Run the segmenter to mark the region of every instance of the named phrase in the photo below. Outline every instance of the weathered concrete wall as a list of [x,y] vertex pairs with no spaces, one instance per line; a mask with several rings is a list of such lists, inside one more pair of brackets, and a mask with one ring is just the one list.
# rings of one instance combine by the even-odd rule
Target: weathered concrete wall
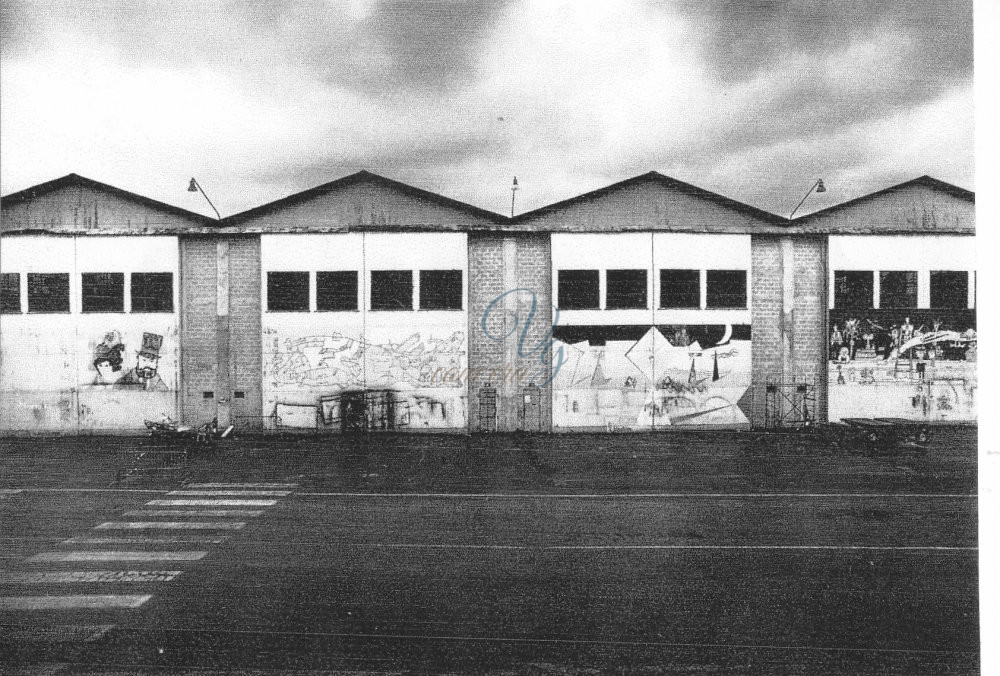
[[[144,418],[176,417],[178,377],[178,246],[176,237],[116,237],[96,236],[18,235],[4,237],[0,251],[0,271],[21,274],[21,313],[0,316],[0,430],[36,432],[77,432],[143,429]],[[124,312],[82,313],[81,274],[92,272],[124,273]],[[170,272],[173,277],[173,312],[132,312],[130,274],[136,272]],[[27,276],[32,273],[69,273],[69,312],[49,314],[29,312]],[[142,378],[136,370],[145,339],[155,374]]]
[[[467,368],[468,297],[465,292],[468,276],[467,246],[465,234],[420,233],[412,234],[345,234],[261,236],[263,414],[274,424],[339,431],[345,423],[341,415],[347,396],[367,392],[369,413],[365,425],[374,429],[467,429],[467,390],[459,372]],[[267,308],[267,273],[278,271],[308,271],[310,279],[310,312],[270,312]],[[413,311],[374,311],[369,300],[372,270],[413,270]],[[462,310],[419,310],[419,270],[462,270]],[[358,271],[358,311],[320,312],[316,302],[316,271]]]
[[3,202],[0,223],[0,231],[5,232],[33,229],[43,229],[51,232],[68,231],[87,231],[97,234],[103,231],[121,232],[125,231],[140,232],[154,228],[159,229],[168,228],[180,230],[205,224],[195,219],[154,209],[119,195],[82,185],[73,185],[54,190],[32,199],[12,204]]

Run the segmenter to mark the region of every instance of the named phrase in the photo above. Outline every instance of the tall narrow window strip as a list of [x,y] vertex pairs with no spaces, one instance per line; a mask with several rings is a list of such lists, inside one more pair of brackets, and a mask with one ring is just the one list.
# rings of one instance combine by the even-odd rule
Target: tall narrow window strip
[[605,308],[610,309],[644,309],[648,308],[647,297],[647,271],[643,269],[618,269],[606,271],[606,299]]
[[747,308],[747,274],[745,270],[707,270],[706,275],[706,308],[743,309]]
[[173,298],[173,274],[168,272],[150,272],[148,273],[132,273],[130,281],[131,301],[131,312],[136,313],[170,313],[174,311]]
[[68,273],[29,273],[27,277],[28,291],[28,313],[70,313],[70,277]]
[[420,270],[419,305],[420,310],[462,310],[463,282],[463,275],[461,270]]
[[371,310],[376,311],[407,311],[413,309],[413,272],[409,270],[372,270],[371,275]]
[[880,271],[879,307],[883,309],[890,309],[894,308],[905,309],[916,308],[918,303],[918,279],[916,271]]
[[267,308],[269,312],[309,312],[309,293],[310,289],[309,272],[292,271],[267,272]]
[[358,307],[358,271],[321,271],[316,273],[317,295],[317,311],[331,312],[336,311],[356,311]]
[[834,307],[838,309],[872,309],[874,305],[874,271],[838,270],[834,272]]
[[563,310],[600,309],[600,270],[559,270],[558,275],[558,307]]
[[20,273],[2,273],[0,276],[0,313],[5,314],[17,314],[21,313],[20,284]]
[[967,271],[930,271],[930,308],[935,309],[966,309],[968,305],[968,293],[969,277]]
[[660,301],[659,305],[661,309],[700,309],[700,271],[696,269],[660,269]]

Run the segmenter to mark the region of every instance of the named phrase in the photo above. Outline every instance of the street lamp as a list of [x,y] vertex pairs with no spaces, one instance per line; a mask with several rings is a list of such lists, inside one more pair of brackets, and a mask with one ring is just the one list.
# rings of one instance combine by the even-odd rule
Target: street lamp
[[221,221],[221,216],[216,208],[195,178],[191,177],[187,191],[192,192],[200,192],[205,198],[216,214],[218,220]]
[[789,221],[793,217],[795,212],[799,209],[813,191],[817,193],[822,193],[826,191],[822,177],[816,181],[797,206],[793,210],[789,217]]
[[516,176],[513,178],[512,191],[511,214],[511,218],[514,218],[515,198],[516,192],[519,188],[518,183]]

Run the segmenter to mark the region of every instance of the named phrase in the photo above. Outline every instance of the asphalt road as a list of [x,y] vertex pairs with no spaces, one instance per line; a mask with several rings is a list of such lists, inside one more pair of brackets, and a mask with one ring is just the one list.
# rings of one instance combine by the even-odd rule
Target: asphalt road
[[0,664],[11,673],[522,673],[978,674],[978,619],[974,429],[942,430],[926,452],[901,451],[873,458],[810,439],[723,435],[477,439],[433,437],[352,442],[240,442],[194,462],[182,475],[139,477],[116,486],[108,480],[128,441],[99,439],[8,444],[0,464]]

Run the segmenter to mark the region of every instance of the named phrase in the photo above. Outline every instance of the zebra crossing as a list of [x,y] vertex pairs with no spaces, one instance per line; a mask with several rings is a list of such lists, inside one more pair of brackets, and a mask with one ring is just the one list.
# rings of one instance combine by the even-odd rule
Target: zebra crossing
[[[0,585],[16,587],[94,584],[123,585],[153,585],[172,582],[187,570],[136,569],[38,570],[36,566],[50,564],[195,564],[211,554],[205,545],[220,544],[231,536],[225,533],[242,530],[248,522],[242,519],[264,515],[265,509],[225,509],[231,507],[275,507],[299,486],[289,483],[190,483],[181,490],[167,492],[167,497],[148,500],[142,508],[124,511],[122,520],[102,522],[94,526],[89,534],[72,537],[58,543],[68,549],[39,552],[24,558],[21,563],[26,569],[0,570]],[[47,593],[43,595],[0,595],[0,611],[42,611],[115,610],[139,608],[154,597],[154,593],[62,594]],[[196,545],[189,550],[166,547]],[[204,509],[179,509],[196,506]],[[140,549],[158,546],[163,549]],[[209,531],[204,534],[190,531]]]

